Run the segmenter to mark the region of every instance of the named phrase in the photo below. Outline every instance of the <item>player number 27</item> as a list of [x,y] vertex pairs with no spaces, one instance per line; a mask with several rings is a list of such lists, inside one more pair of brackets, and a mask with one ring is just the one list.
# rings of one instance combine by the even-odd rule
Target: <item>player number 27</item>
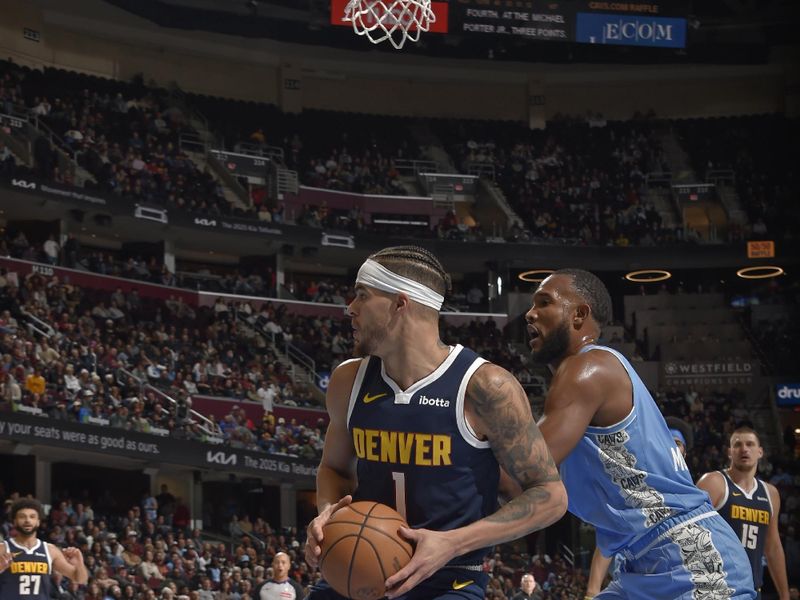
[[401,472],[392,472],[392,476],[395,484],[395,506],[397,511],[403,518],[407,520],[406,509],[406,489],[405,474]]
[[30,575],[24,574],[20,576],[19,595],[39,595],[41,580],[41,575]]
[[744,523],[742,531],[742,538],[741,540],[744,547],[750,549],[755,549],[757,545],[757,539],[758,529],[755,525],[745,524]]

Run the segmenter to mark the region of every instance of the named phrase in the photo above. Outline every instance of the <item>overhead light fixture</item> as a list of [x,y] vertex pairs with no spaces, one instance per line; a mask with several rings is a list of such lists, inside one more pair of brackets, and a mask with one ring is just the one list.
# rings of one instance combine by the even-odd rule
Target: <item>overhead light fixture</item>
[[534,269],[523,272],[518,275],[518,279],[525,282],[536,283],[540,283],[548,276],[556,272],[552,269]]
[[779,276],[784,274],[784,269],[778,266],[770,265],[764,265],[760,266],[752,266],[739,269],[736,273],[738,277],[746,279],[765,279]]
[[664,281],[672,277],[672,275],[670,271],[659,269],[642,269],[644,270],[631,271],[624,276],[626,280],[638,283],[651,283]]

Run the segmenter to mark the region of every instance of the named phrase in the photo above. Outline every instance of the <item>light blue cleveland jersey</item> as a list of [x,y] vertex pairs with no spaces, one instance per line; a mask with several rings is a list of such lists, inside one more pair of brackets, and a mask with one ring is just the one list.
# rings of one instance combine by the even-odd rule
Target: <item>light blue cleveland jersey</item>
[[7,550],[12,556],[12,561],[8,568],[0,574],[0,600],[45,600],[50,598],[50,582],[52,571],[52,560],[47,543],[41,540],[31,549],[21,546],[10,539],[0,543],[5,545]]
[[603,351],[612,353],[626,369],[632,383],[633,393],[633,408],[626,418],[614,425],[606,427],[588,427],[578,444],[561,464],[560,472],[569,495],[569,511],[596,527],[598,545],[605,556],[616,553],[648,532],[663,520],[695,509],[709,502],[707,494],[693,484],[689,471],[653,398],[629,362],[619,352],[603,346],[588,345],[580,352]]
[[[465,418],[464,406],[467,384],[474,373],[485,361],[458,344],[435,371],[404,391],[387,375],[379,358],[369,357],[363,359],[354,382],[348,413],[348,427],[358,459],[357,469],[358,483],[353,500],[372,500],[394,507],[404,516],[411,527],[443,531],[465,526],[494,512],[497,508],[499,467],[488,442],[478,439]],[[481,564],[487,548],[456,559],[450,564]]]

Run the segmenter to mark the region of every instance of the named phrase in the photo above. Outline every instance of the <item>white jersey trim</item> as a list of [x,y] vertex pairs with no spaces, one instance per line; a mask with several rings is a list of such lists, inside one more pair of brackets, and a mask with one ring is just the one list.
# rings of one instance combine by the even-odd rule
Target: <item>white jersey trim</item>
[[486,449],[490,448],[490,443],[479,438],[466,418],[465,411],[465,402],[466,390],[469,382],[477,369],[487,362],[485,359],[477,358],[470,366],[467,370],[462,379],[458,391],[456,401],[456,415],[457,425],[462,437],[468,444],[477,449]]
[[728,475],[726,478],[726,482],[729,481],[733,485],[749,500],[753,500],[755,494],[759,488],[758,479],[754,477],[754,483],[753,487],[749,492],[745,490],[740,486]]
[[[42,548],[47,561],[49,571],[52,572],[52,558],[49,547],[49,544],[43,540],[37,539],[37,544],[30,548],[14,543],[14,548],[17,548],[24,552],[27,556],[35,555],[36,551]],[[4,540],[4,544],[7,552],[12,553],[11,540]]]
[[368,356],[362,359],[354,380],[350,396],[347,415],[347,427],[349,430],[351,416],[358,398],[358,395],[362,385],[367,368],[372,358]]
[[730,488],[728,484],[728,479],[726,475],[722,471],[718,471],[723,478],[725,485],[725,490],[724,494],[719,503],[718,503],[712,507],[718,511],[725,505],[729,497]]
[[52,572],[52,557],[50,551],[49,544],[46,542],[42,541],[42,545],[44,549],[45,553],[48,563],[49,570]]
[[769,488],[764,481],[760,479],[756,479],[757,483],[761,483],[770,506],[770,518],[772,518],[775,513],[771,496]]
[[395,396],[394,404],[410,404],[412,398],[417,391],[438,379],[451,366],[463,349],[463,347],[460,343],[455,346],[451,346],[448,355],[444,360],[433,372],[409,386],[406,390],[402,390],[399,386],[385,371],[385,365],[381,360],[381,376],[386,384],[391,388]]

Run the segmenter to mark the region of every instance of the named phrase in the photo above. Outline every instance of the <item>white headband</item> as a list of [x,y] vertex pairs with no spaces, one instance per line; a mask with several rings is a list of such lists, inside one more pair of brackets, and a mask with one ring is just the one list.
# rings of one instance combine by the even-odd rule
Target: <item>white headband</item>
[[405,293],[411,299],[419,303],[439,311],[444,301],[444,297],[423,284],[397,274],[386,268],[374,260],[367,259],[360,268],[357,276],[356,283],[375,288],[390,293]]

